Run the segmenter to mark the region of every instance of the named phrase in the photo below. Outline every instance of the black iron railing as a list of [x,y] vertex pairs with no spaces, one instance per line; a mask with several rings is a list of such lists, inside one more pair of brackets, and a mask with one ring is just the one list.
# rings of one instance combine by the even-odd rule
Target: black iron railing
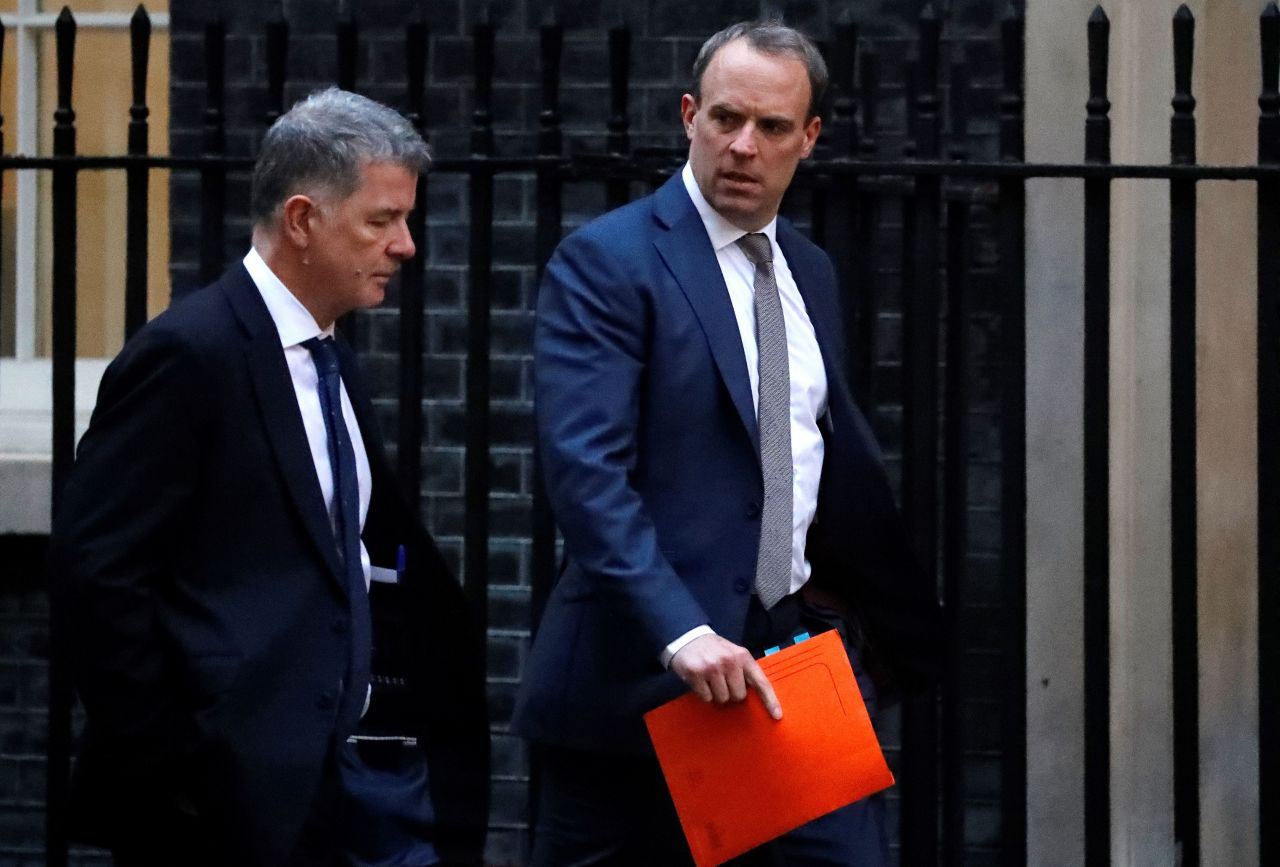
[[[1085,235],[1084,288],[1084,503],[1089,504],[1084,517],[1084,642],[1085,862],[1091,866],[1110,863],[1110,508],[1109,504],[1110,430],[1110,242],[1111,192],[1110,177],[1090,177],[1084,181]],[[1089,68],[1089,94],[1085,132],[1085,161],[1099,166],[1110,162],[1111,130],[1107,92],[1110,24],[1105,12],[1098,6],[1088,22]]]

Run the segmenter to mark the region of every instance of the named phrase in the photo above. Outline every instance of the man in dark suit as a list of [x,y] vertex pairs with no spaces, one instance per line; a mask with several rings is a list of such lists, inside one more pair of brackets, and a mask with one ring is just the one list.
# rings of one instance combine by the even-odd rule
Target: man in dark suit
[[[864,655],[873,655],[902,687],[927,681],[938,669],[939,610],[933,583],[913,558],[871,432],[847,390],[836,278],[829,258],[776,213],[799,161],[811,153],[822,125],[817,111],[827,79],[822,59],[808,38],[774,21],[733,24],[703,45],[681,111],[691,147],[686,168],[651,196],[603,216],[564,240],[551,259],[541,288],[535,339],[535,378],[539,439],[550,499],[564,539],[565,563],[533,642],[516,708],[516,729],[536,742],[542,760],[533,863],[539,867],[585,864],[678,865],[690,859],[644,728],[641,714],[686,690],[720,704],[756,695],[776,718],[783,712],[755,658],[801,631],[838,627],[873,713],[876,689],[865,673]],[[746,856],[744,863],[881,865],[888,857],[882,805],[876,797],[832,813]]]
[[83,840],[111,847],[119,865],[379,865],[478,864],[487,820],[488,737],[478,642],[462,596],[431,539],[413,518],[387,465],[373,411],[347,348],[332,336],[338,316],[380,303],[399,265],[415,253],[406,220],[430,152],[411,126],[394,111],[358,95],[331,88],[295,105],[266,134],[253,177],[253,248],[214,284],[178,302],[131,339],[104,374],[95,411],[55,519],[50,560],[56,595],[73,637],[76,682],[88,718],[74,786],[75,822]]

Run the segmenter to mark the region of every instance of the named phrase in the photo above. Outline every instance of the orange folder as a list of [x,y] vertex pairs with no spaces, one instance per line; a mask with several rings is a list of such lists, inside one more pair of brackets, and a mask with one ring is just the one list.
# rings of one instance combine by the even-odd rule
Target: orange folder
[[818,817],[892,785],[895,780],[887,767],[838,633],[833,629],[759,660],[783,708],[783,720],[773,721],[753,691],[743,703],[712,705],[689,693],[645,714],[645,720],[697,867],[714,867]]

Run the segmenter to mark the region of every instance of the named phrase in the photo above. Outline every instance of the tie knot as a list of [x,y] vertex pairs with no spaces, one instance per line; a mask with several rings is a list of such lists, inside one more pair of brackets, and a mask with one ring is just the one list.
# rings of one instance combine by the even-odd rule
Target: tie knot
[[772,250],[768,236],[763,233],[749,233],[738,239],[737,243],[743,251],[747,258],[753,265],[758,266],[763,263],[772,263]]
[[338,362],[334,339],[324,336],[318,336],[306,340],[302,343],[310,352],[317,369],[322,375],[336,373],[338,369]]

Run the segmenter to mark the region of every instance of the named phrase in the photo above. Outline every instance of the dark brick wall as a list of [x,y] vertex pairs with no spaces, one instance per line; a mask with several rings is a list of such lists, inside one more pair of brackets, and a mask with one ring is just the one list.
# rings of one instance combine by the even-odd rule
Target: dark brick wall
[[[44,844],[48,684],[48,599],[43,580],[46,537],[0,536],[0,867],[41,867],[45,866]],[[72,853],[71,863],[77,867],[106,867],[110,859],[103,853],[79,848]]]
[[22,584],[0,595],[0,863],[22,864],[28,855],[33,863],[42,852],[45,784],[45,756],[47,715],[47,601],[39,589],[37,561],[39,545],[26,538],[20,543],[5,544],[0,550],[3,562],[14,565],[14,578],[21,576]]
[[[527,646],[530,615],[531,386],[528,355],[532,330],[534,195],[532,177],[503,175],[496,181],[491,409],[493,413],[489,638],[494,780],[489,853],[492,864],[521,864],[527,817],[527,750],[505,729]],[[676,114],[693,56],[705,35],[734,20],[773,11],[825,40],[836,22],[854,19],[875,42],[883,64],[884,101],[878,135],[884,155],[900,153],[905,112],[900,71],[923,0],[795,0],[777,3],[659,0],[624,3],[560,0],[565,36],[562,106],[567,154],[601,151],[608,111],[606,30],[625,16],[632,28],[631,138],[634,147],[684,145]],[[963,619],[966,638],[966,864],[995,863],[999,829],[999,530],[999,495],[996,251],[981,227],[974,281],[970,512],[970,564]],[[423,517],[460,573],[462,558],[462,447],[469,214],[466,177],[437,174],[429,180],[425,429],[423,443]],[[37,557],[29,552],[0,582],[0,867],[42,863],[47,608]],[[537,30],[546,10],[537,0],[496,0],[488,5],[498,36],[494,121],[499,154],[533,154],[539,102],[536,72]],[[433,36],[427,85],[429,129],[433,145],[442,157],[467,153],[472,106],[470,29],[481,4],[475,0],[427,4]],[[234,155],[253,155],[264,127],[266,72],[264,22],[279,4],[221,0],[227,26],[227,150]],[[900,217],[889,201],[875,246],[877,289],[883,300],[874,419],[895,476],[900,455],[899,350]],[[993,156],[999,59],[992,38],[1003,0],[936,0],[935,8],[948,13],[947,41],[963,48],[975,71],[974,118],[968,143],[975,158]],[[404,103],[403,27],[419,5],[405,0],[353,0],[360,31],[358,89],[399,108]],[[171,149],[174,154],[199,153],[204,102],[202,27],[212,5],[176,3],[172,12]],[[335,74],[333,21],[349,4],[326,0],[289,0],[282,5],[291,25],[286,102],[331,82]],[[398,326],[394,286],[386,306],[357,316],[354,335],[388,435],[395,433]],[[190,171],[172,173],[172,282],[179,296],[197,285],[199,181]],[[248,249],[248,178],[232,174],[227,197],[226,261],[235,261]],[[605,209],[599,185],[573,183],[563,190],[566,231]],[[897,719],[889,713],[880,726],[891,763],[897,764]],[[808,197],[799,194],[790,205],[804,224]],[[80,864],[103,863],[90,853],[80,853]],[[17,542],[0,537],[0,555]]]

